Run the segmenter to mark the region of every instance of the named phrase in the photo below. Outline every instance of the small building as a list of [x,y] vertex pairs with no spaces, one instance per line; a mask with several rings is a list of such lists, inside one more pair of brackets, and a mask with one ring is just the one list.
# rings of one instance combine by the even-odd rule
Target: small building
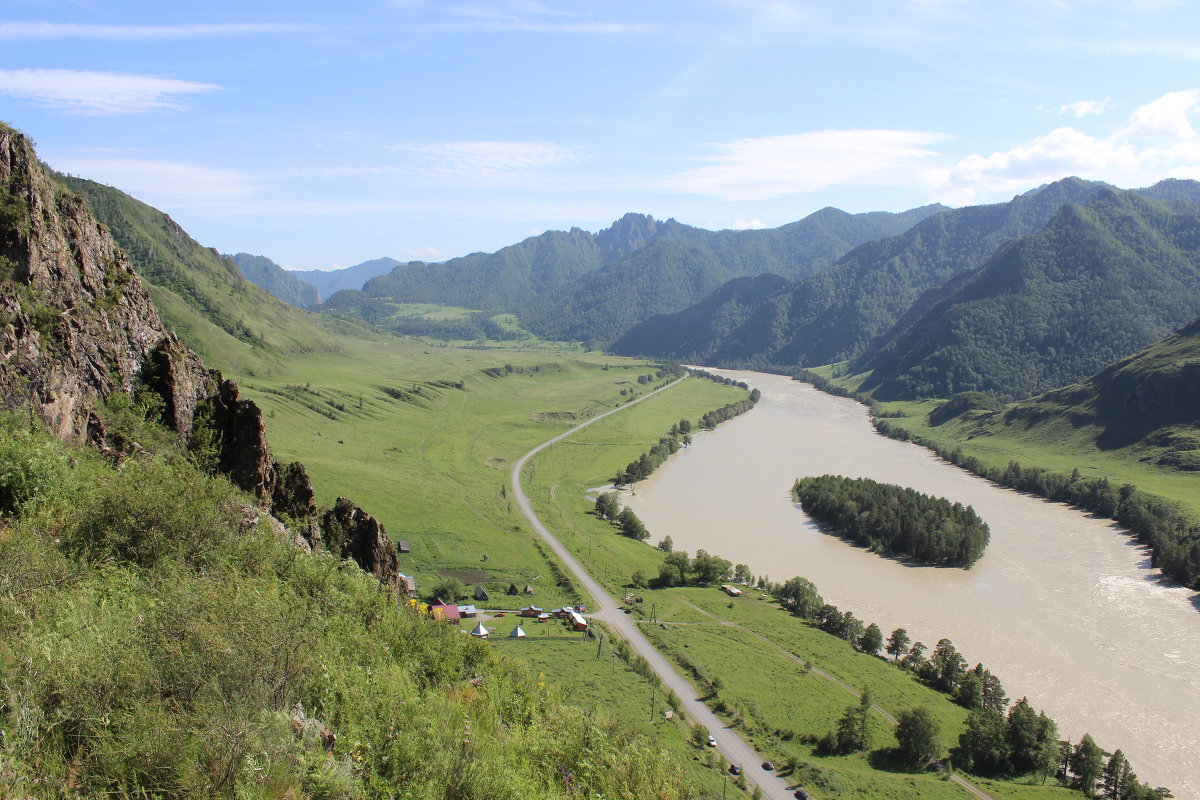
[[526,595],[534,595],[534,588],[530,585],[527,584],[522,591]]
[[506,593],[511,596],[517,596],[520,592],[515,584],[510,584]]
[[518,624],[509,635],[509,638],[525,638],[527,635],[523,628]]
[[727,584],[720,586],[720,589],[730,596],[735,597],[739,596],[743,594],[742,590]]
[[474,599],[481,602],[489,601],[490,597],[486,590],[482,585],[476,585],[474,592]]
[[488,638],[489,634],[488,629],[483,626],[481,621],[470,633],[473,636],[480,638]]
[[518,612],[518,616],[536,618],[544,612],[541,608],[533,606],[528,606],[523,608]]
[[447,604],[439,600],[430,606],[429,610],[432,617],[453,623],[458,623],[461,619],[461,614],[457,605],[453,604]]
[[569,620],[572,631],[588,631],[588,624],[585,618],[580,614],[572,610],[569,613]]
[[409,542],[405,540],[401,540],[397,542],[397,549],[398,553],[402,554],[406,554],[410,553],[410,549]]
[[566,619],[573,610],[568,607],[561,607],[563,608],[554,609],[551,613],[553,617],[560,619]]
[[477,610],[475,605],[471,604],[466,604],[464,605],[459,605],[458,609],[462,618],[473,618],[477,616]]
[[407,597],[414,597],[416,594],[415,580],[410,576],[401,573],[397,573],[401,589]]
[[537,623],[545,623],[551,618],[550,614],[543,612],[537,616]]

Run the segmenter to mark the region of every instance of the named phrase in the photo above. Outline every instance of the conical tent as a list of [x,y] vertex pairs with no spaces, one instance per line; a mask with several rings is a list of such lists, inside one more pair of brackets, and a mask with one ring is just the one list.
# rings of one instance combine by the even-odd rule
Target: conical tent
[[517,625],[509,635],[509,638],[522,638],[527,636],[527,635],[521,626]]
[[523,590],[525,595],[534,595],[534,588],[530,585],[526,585]]
[[474,598],[479,601],[486,601],[490,599],[486,589],[481,585],[477,585],[474,592]]
[[519,590],[515,584],[511,584],[507,591],[508,595],[515,595],[519,594]]
[[471,631],[471,635],[476,636],[482,638],[487,638],[490,632],[480,623]]

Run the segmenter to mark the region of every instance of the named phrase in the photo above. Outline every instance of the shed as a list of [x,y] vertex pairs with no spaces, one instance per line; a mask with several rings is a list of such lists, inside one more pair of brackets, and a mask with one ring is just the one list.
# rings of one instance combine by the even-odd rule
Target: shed
[[534,595],[534,588],[530,585],[527,584],[523,589],[523,593],[527,595]]
[[488,593],[482,585],[476,585],[474,592],[474,599],[478,601],[488,601],[490,598]]
[[403,587],[405,594],[409,597],[415,596],[416,592],[415,580],[410,576],[401,573],[397,573],[400,583]]
[[461,617],[466,618],[474,618],[477,614],[477,610],[475,606],[470,604],[458,605],[458,607]]
[[483,626],[481,621],[470,633],[474,636],[481,638],[486,638],[490,635],[488,629]]
[[401,540],[397,542],[397,549],[398,553],[402,554],[406,554],[410,553],[410,549],[409,542],[405,540]]
[[506,593],[511,596],[515,596],[519,594],[519,590],[515,584],[510,584]]
[[527,635],[521,626],[518,624],[509,635],[509,638],[525,638]]
[[460,610],[456,604],[446,604],[440,600],[429,607],[430,613],[435,619],[440,619],[454,623],[458,622],[461,618]]

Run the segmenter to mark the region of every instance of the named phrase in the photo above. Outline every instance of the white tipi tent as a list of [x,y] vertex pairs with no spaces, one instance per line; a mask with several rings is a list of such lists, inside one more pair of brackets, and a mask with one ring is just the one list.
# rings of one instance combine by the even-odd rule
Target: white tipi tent
[[523,638],[527,636],[526,632],[524,631],[522,627],[518,624],[509,635],[509,638]]
[[476,636],[482,638],[486,638],[490,635],[488,629],[483,626],[481,621],[471,632],[471,635]]

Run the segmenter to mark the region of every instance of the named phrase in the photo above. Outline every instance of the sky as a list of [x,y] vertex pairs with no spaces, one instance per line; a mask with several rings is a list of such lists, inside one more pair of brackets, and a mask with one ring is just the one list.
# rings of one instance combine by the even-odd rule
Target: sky
[[1200,179],[1200,4],[1181,0],[348,0],[337,2],[255,0],[5,0],[0,7],[0,118],[33,138],[41,158],[60,171],[115,186],[169,214],[201,243],[227,253],[251,252],[297,269],[336,268],[379,257],[431,261],[500,248],[549,229],[601,230],[630,210],[710,229],[777,227],[830,205],[849,212],[898,211],[936,202],[957,206],[1000,201],[1070,174],[1136,188],[1170,177]]

